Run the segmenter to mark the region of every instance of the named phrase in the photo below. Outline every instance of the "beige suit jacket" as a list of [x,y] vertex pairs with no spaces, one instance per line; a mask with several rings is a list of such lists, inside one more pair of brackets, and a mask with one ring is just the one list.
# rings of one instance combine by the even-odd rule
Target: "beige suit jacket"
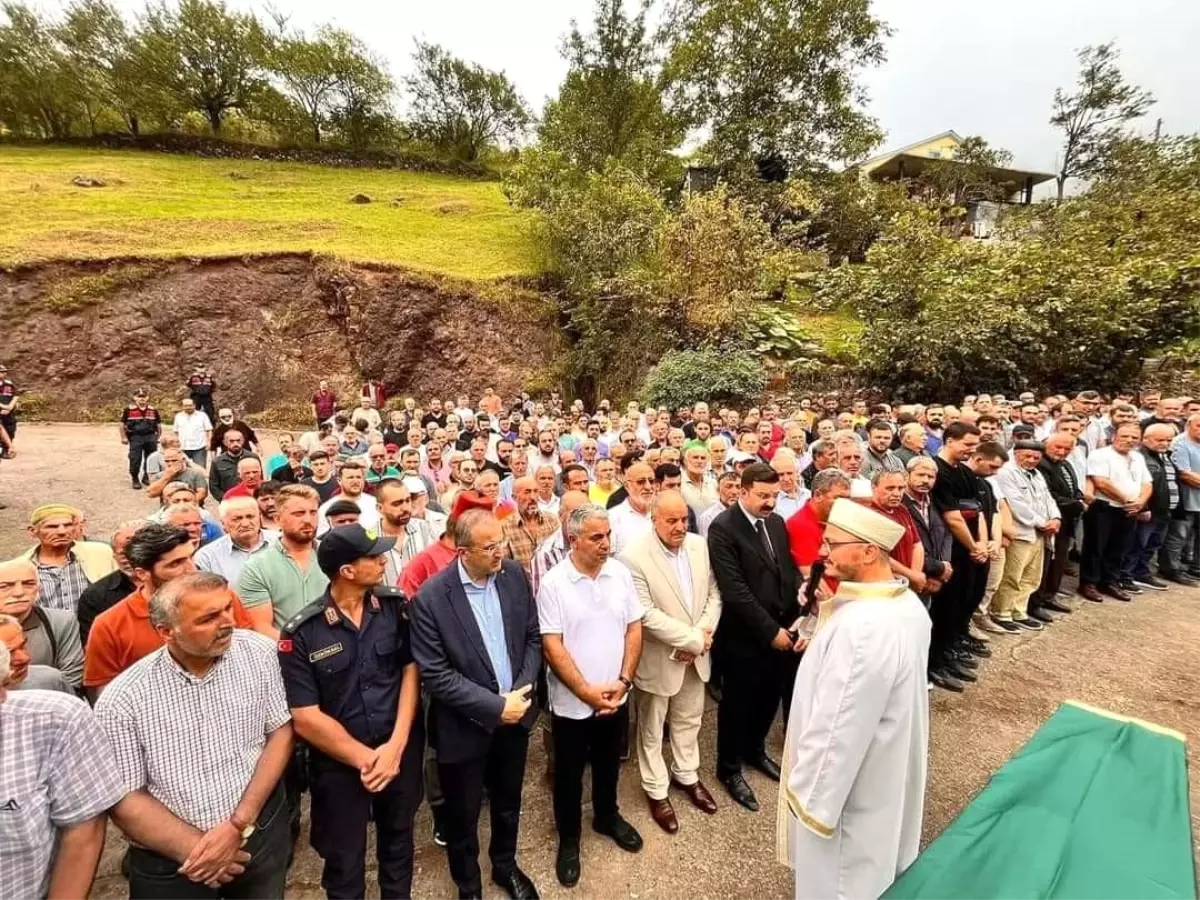
[[721,609],[721,599],[709,560],[707,544],[699,535],[687,534],[683,548],[689,562],[692,578],[692,609],[687,609],[675,567],[657,538],[651,533],[643,540],[633,542],[618,557],[630,570],[645,615],[642,621],[644,643],[635,681],[638,689],[661,696],[673,696],[681,689],[688,664],[670,659],[670,653],[676,649],[697,655],[693,664],[701,681],[708,682],[711,671],[711,653],[703,652],[705,627],[716,631]]

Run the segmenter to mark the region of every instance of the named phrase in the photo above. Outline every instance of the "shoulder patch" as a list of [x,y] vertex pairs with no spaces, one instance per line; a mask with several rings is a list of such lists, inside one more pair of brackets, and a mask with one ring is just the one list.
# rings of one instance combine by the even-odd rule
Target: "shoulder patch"
[[299,626],[310,619],[320,614],[325,605],[318,600],[303,608],[287,621],[281,630],[281,639],[284,634],[291,636]]

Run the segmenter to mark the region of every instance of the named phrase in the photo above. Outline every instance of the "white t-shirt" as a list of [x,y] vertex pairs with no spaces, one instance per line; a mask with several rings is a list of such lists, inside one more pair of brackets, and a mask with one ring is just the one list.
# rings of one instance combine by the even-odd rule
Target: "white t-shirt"
[[[538,592],[537,601],[541,634],[561,635],[564,646],[588,684],[612,683],[619,679],[624,656],[625,633],[629,624],[642,618],[643,613],[630,572],[623,564],[610,557],[593,580],[577,570],[569,555],[542,577]],[[580,720],[593,716],[593,709],[573,693],[548,669],[549,706],[554,715]]]
[[[359,506],[360,512],[359,524],[365,529],[378,529],[380,518],[376,501],[374,497],[364,492],[354,501]],[[322,535],[330,529],[327,517],[327,509],[334,503],[340,500],[347,500],[352,499],[341,494],[336,494],[320,506],[318,512],[318,535]]]
[[193,451],[207,448],[206,432],[211,431],[213,427],[206,413],[198,410],[190,414],[183,412],[177,413],[174,420],[173,429],[180,440],[180,448],[185,451]]
[[627,499],[609,510],[609,520],[611,532],[610,545],[610,552],[615,558],[634,541],[649,534],[652,528],[649,510],[644,513],[638,513]]
[[[1094,451],[1089,455],[1087,463],[1087,476],[1108,478],[1127,500],[1135,500],[1139,496],[1142,486],[1152,483],[1152,477],[1141,454],[1134,451],[1124,455],[1118,453],[1111,445]],[[1101,492],[1096,490],[1096,500],[1115,506],[1119,504]]]

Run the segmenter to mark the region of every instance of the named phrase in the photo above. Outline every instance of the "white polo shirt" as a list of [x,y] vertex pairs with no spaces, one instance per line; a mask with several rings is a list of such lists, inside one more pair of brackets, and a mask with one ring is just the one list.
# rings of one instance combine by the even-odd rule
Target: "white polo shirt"
[[176,414],[173,424],[173,428],[180,442],[180,448],[185,451],[195,451],[207,448],[207,432],[211,431],[213,426],[205,412],[198,410],[190,414],[181,411]]
[[611,532],[611,542],[610,553],[614,558],[635,541],[649,535],[652,529],[649,507],[644,513],[638,513],[627,499],[609,510],[609,520]]
[[[561,635],[564,646],[586,681],[592,685],[619,680],[624,654],[625,634],[629,624],[642,618],[643,613],[630,572],[623,564],[611,558],[606,561],[595,580],[579,572],[568,555],[541,579],[537,599],[540,633]],[[549,705],[553,714],[572,719],[588,719],[595,711],[566,687],[548,666]]]
[[[1087,459],[1087,476],[1108,478],[1127,500],[1134,500],[1139,496],[1142,486],[1152,483],[1152,477],[1141,454],[1133,451],[1123,455],[1119,453],[1111,446],[1106,446],[1092,452]],[[1097,500],[1114,506],[1118,504],[1098,490],[1095,495]]]

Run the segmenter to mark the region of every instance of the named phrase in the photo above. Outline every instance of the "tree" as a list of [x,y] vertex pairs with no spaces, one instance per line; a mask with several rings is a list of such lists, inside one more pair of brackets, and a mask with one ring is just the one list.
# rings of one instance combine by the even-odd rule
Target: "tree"
[[195,109],[204,114],[213,132],[220,134],[223,117],[231,110],[250,111],[256,93],[265,84],[264,71],[269,45],[265,30],[253,15],[230,12],[224,3],[211,0],[180,0],[177,10],[169,8],[164,1],[158,6],[149,8],[145,17],[142,33],[148,63],[155,79],[187,109]]
[[411,96],[410,126],[417,137],[426,140],[462,161],[475,161],[486,147],[517,140],[531,121],[531,114],[513,84],[503,72],[495,72],[452,56],[446,49],[433,44],[417,41],[415,55],[416,72],[404,81]]
[[6,3],[0,7],[9,23],[0,26],[0,122],[17,134],[31,133],[46,137],[63,138],[70,135],[80,107],[78,87],[72,76],[68,59],[57,41],[53,25],[22,3]]
[[667,154],[683,140],[684,132],[679,122],[665,110],[654,47],[648,37],[645,20],[650,0],[643,0],[635,17],[626,16],[622,0],[597,0],[592,33],[584,35],[575,22],[562,50],[570,66],[557,98],[547,102],[538,131],[541,147],[563,154],[573,165],[588,171],[602,171],[611,159],[645,177],[660,177],[672,158]]
[[824,167],[830,161],[860,159],[881,137],[875,122],[859,108],[865,97],[857,76],[862,68],[882,62],[887,27],[870,13],[870,0],[675,0],[667,13],[662,36],[668,47],[666,69],[671,105],[691,126],[710,130],[706,153],[715,163],[752,170],[761,163],[784,164],[792,170]]
[[337,56],[338,85],[337,94],[330,115],[331,124],[339,131],[345,143],[356,149],[365,149],[376,142],[394,136],[400,129],[390,109],[395,86],[383,63],[361,45],[356,45],[355,51]]
[[105,106],[111,104],[113,97],[112,66],[124,51],[130,39],[125,22],[117,10],[105,0],[77,0],[67,7],[64,22],[55,29],[55,36],[65,51],[67,68],[88,121],[91,133],[96,134],[98,115]]
[[1117,64],[1119,53],[1112,42],[1095,46],[1088,46],[1079,51],[1080,70],[1075,91],[1069,94],[1059,87],[1055,92],[1053,113],[1049,122],[1064,133],[1060,168],[1056,179],[1058,200],[1062,202],[1067,178],[1087,177],[1093,173],[1107,146],[1121,135],[1125,124],[1143,116],[1154,102],[1150,93],[1126,82]]
[[956,147],[952,158],[929,160],[919,178],[924,198],[935,205],[945,208],[963,207],[970,201],[1003,199],[1018,189],[1021,185],[1002,181],[995,174],[995,170],[1004,168],[1011,164],[1012,155],[1009,151],[992,147],[981,136],[968,136]]

